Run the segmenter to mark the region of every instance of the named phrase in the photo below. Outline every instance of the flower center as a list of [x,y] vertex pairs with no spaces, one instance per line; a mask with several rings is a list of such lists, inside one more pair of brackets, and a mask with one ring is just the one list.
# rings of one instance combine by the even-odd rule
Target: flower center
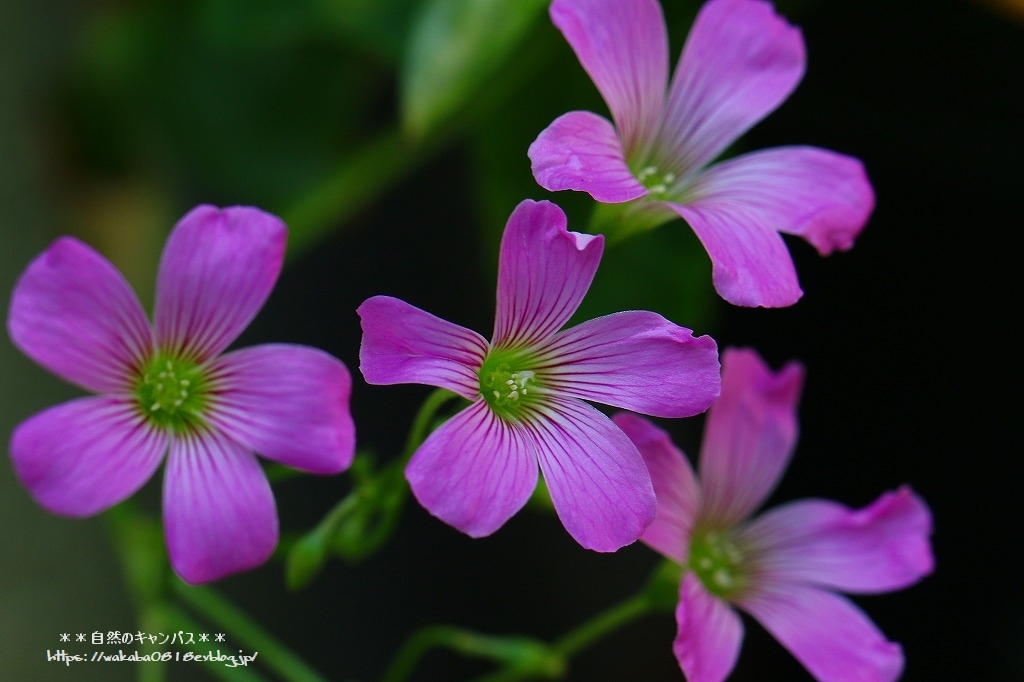
[[541,390],[537,375],[534,371],[524,368],[530,364],[529,358],[519,353],[492,351],[485,360],[479,372],[480,391],[486,402],[498,415],[508,419],[515,419],[522,415],[524,407],[534,402]]
[[648,191],[653,196],[663,196],[677,179],[676,173],[670,171],[663,173],[655,166],[649,165],[642,168],[636,175],[637,179]]
[[710,531],[702,534],[695,533],[691,540],[690,554],[688,564],[709,592],[724,599],[733,596],[747,585],[747,573],[744,554],[727,532]]
[[205,370],[193,361],[173,357],[157,352],[145,364],[136,382],[135,395],[140,409],[144,415],[158,426],[176,431],[193,430],[206,424],[203,415],[208,404],[209,384]]

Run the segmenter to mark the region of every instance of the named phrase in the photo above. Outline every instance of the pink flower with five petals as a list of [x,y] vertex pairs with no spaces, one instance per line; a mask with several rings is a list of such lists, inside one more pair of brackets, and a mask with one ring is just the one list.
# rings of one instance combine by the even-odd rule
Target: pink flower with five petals
[[165,533],[171,566],[186,582],[202,583],[259,565],[269,557],[278,541],[278,522],[272,490],[255,454],[310,473],[333,474],[348,468],[354,455],[354,427],[349,410],[350,374],[341,362],[316,348],[273,343],[222,353],[253,319],[271,292],[283,263],[287,228],[278,218],[253,208],[198,206],[181,219],[169,237],[159,267],[153,326],[127,282],[107,260],[72,237],[59,238],[29,265],[14,287],[7,327],[14,344],[39,364],[67,381],[98,395],[76,399],[43,411],[17,426],[11,438],[11,457],[17,476],[41,506],[56,514],[79,517],[93,515],[129,497],[148,480],[167,456],[162,496]]
[[803,369],[794,362],[773,374],[754,351],[727,349],[722,356],[722,396],[708,412],[697,477],[666,433],[641,417],[619,413],[613,419],[638,447],[652,475],[658,503],[657,516],[640,540],[685,567],[676,614],[678,629],[673,650],[689,682],[722,682],[736,665],[744,627],[731,604],[751,614],[821,682],[890,681],[898,678],[903,668],[902,648],[885,638],[859,608],[837,592],[872,594],[908,587],[932,571],[934,563],[930,542],[932,523],[929,508],[907,486],[885,494],[863,509],[853,510],[832,501],[813,499],[795,501],[750,518],[771,492],[787,466],[797,439],[796,407],[803,379]]
[[524,505],[537,485],[539,466],[562,524],[582,546],[599,551],[613,551],[636,540],[654,517],[654,493],[649,475],[637,449],[609,418],[583,401],[590,400],[657,416],[682,417],[705,411],[718,394],[720,382],[716,343],[708,336],[699,337],[650,311],[620,312],[559,331],[577,309],[593,278],[602,254],[603,238],[567,231],[565,214],[552,203],[524,201],[511,214],[501,243],[494,333],[490,343],[476,332],[435,317],[398,299],[382,296],[371,297],[358,308],[364,334],[360,351],[360,370],[370,384],[418,383],[447,388],[472,403],[433,432],[412,456],[405,473],[415,497],[435,516],[473,537],[489,536]]
[[736,139],[785,100],[803,76],[806,59],[801,33],[775,14],[770,4],[761,0],[711,0],[698,13],[672,80],[668,82],[668,45],[664,21],[657,0],[554,0],[549,12],[607,103],[614,123],[591,112],[575,111],[562,115],[540,134],[528,150],[536,181],[547,190],[584,190],[602,204],[634,201],[654,225],[679,215],[691,226],[711,257],[715,287],[723,298],[737,305],[775,307],[793,305],[802,294],[792,260],[779,232],[801,236],[823,255],[850,248],[874,208],[874,194],[860,161],[816,147],[796,146],[763,150],[709,165]]

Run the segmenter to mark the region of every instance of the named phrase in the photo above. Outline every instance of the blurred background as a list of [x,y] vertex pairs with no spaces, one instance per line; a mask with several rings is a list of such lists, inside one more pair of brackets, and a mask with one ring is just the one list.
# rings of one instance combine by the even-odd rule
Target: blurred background
[[[324,347],[352,369],[359,446],[387,461],[398,453],[426,387],[368,387],[358,375],[359,303],[383,292],[490,335],[498,239],[510,210],[523,198],[553,199],[568,212],[570,229],[585,230],[591,205],[587,196],[546,193],[533,182],[525,149],[550,120],[570,109],[606,110],[539,0],[158,0],[153,2],[8,0],[0,4],[0,291],[5,300],[24,265],[59,234],[75,234],[116,262],[150,306],[159,250],[174,222],[196,203],[257,205],[283,216],[291,228],[288,265],[270,301],[237,345],[284,341]],[[1019,363],[1008,325],[1020,312],[1019,241],[1024,154],[1024,13],[1016,2],[862,0],[842,3],[793,0],[776,6],[803,30],[810,58],[806,78],[791,98],[743,139],[741,149],[808,143],[863,158],[877,192],[878,208],[853,251],[821,259],[803,242],[788,240],[806,295],[792,309],[733,309],[713,296],[707,259],[685,224],[677,221],[609,250],[580,318],[627,308],[652,309],[725,345],[755,346],[774,366],[796,357],[808,366],[797,454],[770,505],[814,495],[858,507],[907,482],[931,504],[935,518],[936,574],[904,592],[856,600],[907,655],[906,680],[1015,680],[1024,678],[1024,604],[1019,573],[1021,481]],[[426,624],[447,623],[491,634],[525,634],[551,640],[639,589],[658,558],[643,545],[602,556],[580,549],[552,516],[526,509],[490,538],[473,541],[434,519],[410,500],[392,540],[380,553],[355,564],[334,559],[308,588],[286,591],[280,559],[214,586],[331,680],[375,680],[409,633]],[[59,634],[139,630],[124,571],[104,519],[53,518],[33,503],[5,461],[0,468],[0,678],[16,680],[135,680],[135,664],[57,665],[45,662],[46,649],[91,653],[92,645],[59,643]],[[680,680],[671,649],[675,621],[662,614],[639,620],[571,661],[569,680]],[[24,358],[5,337],[0,342],[0,432],[5,440],[19,420],[77,393]],[[311,528],[351,486],[346,475],[330,478],[293,477],[274,486],[285,536]],[[735,680],[810,679],[790,656],[750,619]],[[485,674],[489,664],[438,650],[425,658],[414,680],[457,680]],[[698,4],[664,0],[675,59]],[[700,418],[668,424],[681,447],[696,456]],[[160,475],[141,492],[136,505],[157,518]],[[168,679],[207,679],[206,668],[168,667]]]

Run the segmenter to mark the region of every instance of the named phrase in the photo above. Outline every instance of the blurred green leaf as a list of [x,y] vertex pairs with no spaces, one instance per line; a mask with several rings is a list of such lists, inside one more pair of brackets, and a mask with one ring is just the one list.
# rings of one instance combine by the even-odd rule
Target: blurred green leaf
[[500,87],[500,83],[487,81],[502,63],[511,55],[548,4],[548,0],[428,0],[415,20],[409,38],[409,46],[402,71],[401,106],[404,129],[419,139],[473,98],[477,88]]
[[285,570],[285,582],[288,589],[293,591],[304,588],[319,573],[327,557],[327,547],[324,534],[319,527],[300,539],[291,549],[287,556]]
[[339,34],[344,36],[349,44],[355,45],[385,60],[392,65],[397,65],[401,58],[412,19],[422,0],[306,0],[318,7],[318,12],[325,22],[335,27]]
[[[151,3],[114,4],[97,13],[84,35],[67,90],[66,124],[75,166],[110,177],[142,176],[169,188],[168,195],[197,195],[215,203],[253,203],[275,210],[335,170],[341,161],[361,148],[365,136],[390,118],[394,60],[372,53],[350,35],[364,32],[355,15],[345,15],[339,7],[355,0],[328,5],[327,0],[305,0],[300,3],[264,0],[252,4],[231,0],[220,3],[178,3],[156,0]],[[396,32],[406,33],[410,11],[395,12],[389,25]],[[414,0],[388,0],[387,6],[409,5]]]

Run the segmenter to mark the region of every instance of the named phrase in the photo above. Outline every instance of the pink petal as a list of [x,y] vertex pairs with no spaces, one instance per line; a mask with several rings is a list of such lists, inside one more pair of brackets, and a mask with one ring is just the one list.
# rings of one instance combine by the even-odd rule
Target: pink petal
[[360,350],[360,369],[367,383],[378,385],[417,383],[446,388],[469,400],[479,398],[479,381],[478,372],[489,349],[486,340],[475,332],[441,319],[398,299],[384,296],[375,296],[365,301],[357,310],[361,320],[363,334]]
[[525,504],[536,487],[538,472],[536,457],[527,434],[515,424],[506,423],[492,412],[482,399],[453,417],[432,433],[414,454],[406,469],[406,477],[416,498],[431,514],[473,537],[487,536],[497,530]]
[[739,605],[750,613],[821,682],[890,682],[899,678],[903,668],[903,655],[900,645],[888,641],[860,609],[842,596],[813,587],[785,584],[757,590],[741,599]]
[[753,513],[774,488],[787,466],[796,443],[798,428],[796,411],[805,371],[798,363],[792,362],[774,374],[754,350],[730,348],[722,353],[723,372],[721,397],[708,412],[698,470],[704,496],[702,515],[723,527],[733,526]]
[[88,516],[109,508],[130,496],[149,480],[161,462],[167,447],[167,435],[149,427],[134,405],[123,399],[102,396],[77,399],[48,409],[23,422],[14,430],[11,441],[11,458],[17,476],[41,506],[54,513],[71,516]]
[[775,14],[771,4],[757,0],[712,0],[703,6],[690,32],[671,85],[663,127],[657,138],[670,149],[665,157],[676,159],[677,166],[661,170],[673,170],[680,174],[691,172],[709,163],[730,144],[785,100],[803,77],[806,60],[805,48],[800,31]]
[[783,240],[774,227],[765,223],[759,213],[741,202],[709,199],[686,205],[664,202],[688,222],[704,246],[712,262],[713,283],[718,294],[732,304],[741,306],[784,307],[794,304],[802,295],[793,261]]
[[657,503],[657,513],[655,519],[639,539],[657,551],[680,564],[686,564],[690,536],[699,505],[700,491],[692,469],[684,454],[672,443],[668,434],[644,418],[627,413],[619,413],[611,417],[613,421],[637,447],[651,476]]
[[133,368],[139,366],[152,345],[151,335],[144,311],[124,277],[110,263],[94,250],[75,239],[64,237],[53,242],[49,248],[31,262],[14,287],[8,319],[8,331],[15,345],[43,367],[70,382],[93,392],[115,392],[129,389]]
[[680,600],[676,610],[677,634],[672,649],[688,682],[723,682],[735,666],[742,642],[744,631],[739,615],[724,602],[708,593],[693,572],[687,572],[683,577],[680,588]]
[[631,153],[651,140],[661,114],[666,89],[668,70],[668,44],[665,25],[660,6],[656,0],[633,0],[629,2],[614,0],[555,0],[550,7],[551,20],[561,31],[607,103],[620,133],[624,148]]
[[202,434],[175,439],[172,443],[165,474],[163,504],[166,539],[171,565],[184,580],[193,584],[207,582],[260,565],[269,558],[278,541],[278,524],[275,502],[267,479],[255,456],[241,445],[213,430]]
[[610,419],[589,405],[578,400],[549,397],[538,410],[538,418],[524,421],[523,427],[529,431],[536,442],[542,472],[558,516],[569,533],[583,547],[601,552],[611,552],[637,540],[654,519],[656,504],[650,476],[636,447]]
[[855,158],[812,147],[783,147],[747,154],[713,166],[701,173],[689,190],[695,198],[690,203],[699,207],[707,202],[742,207],[743,213],[767,228],[803,237],[823,255],[851,248],[874,208],[874,193],[861,162]]
[[494,336],[492,342],[494,346],[531,346],[553,335],[576,310],[593,280],[603,249],[603,237],[567,231],[565,215],[558,206],[546,201],[538,202],[527,200],[520,203],[509,218],[501,243],[497,291],[497,306]]
[[694,338],[690,330],[675,325],[656,313],[629,310],[588,321],[560,333],[538,353],[540,362],[535,369],[547,385],[560,393],[660,417],[685,417],[704,412],[719,395],[720,381],[717,344],[709,335]]
[[866,508],[853,510],[832,501],[806,500],[788,504],[766,512],[742,531],[742,542],[757,548],[757,570],[772,574],[778,581],[810,583],[854,593],[875,593],[899,589],[915,583],[933,570],[934,561],[929,538],[932,531],[931,515],[925,503],[906,486],[895,491],[886,493]]
[[180,220],[168,238],[159,268],[154,319],[157,340],[162,349],[191,356],[200,361],[214,357],[226,348],[248,325],[266,301],[279,275],[285,251],[286,227],[280,219],[258,209],[246,207],[217,208],[205,205],[195,208]]
[[351,377],[341,362],[325,352],[308,347],[275,344],[259,346],[229,353],[216,360],[211,372],[217,386],[217,396],[210,419],[234,440],[263,456],[295,468],[318,474],[335,474],[351,465],[354,452],[355,430],[349,407]]
[[534,176],[539,185],[550,191],[573,190],[588,192],[597,202],[619,203],[646,195],[647,190],[634,176],[627,165],[621,143],[614,128],[606,119],[590,112],[575,111],[562,115],[544,129],[528,149]]

